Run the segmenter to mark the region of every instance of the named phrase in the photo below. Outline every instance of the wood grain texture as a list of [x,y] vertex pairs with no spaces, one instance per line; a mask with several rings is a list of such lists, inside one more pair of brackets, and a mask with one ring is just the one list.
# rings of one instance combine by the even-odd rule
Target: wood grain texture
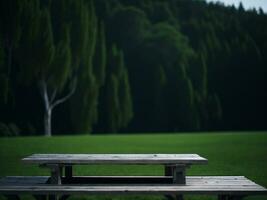
[[93,184],[95,185],[100,184],[115,185],[119,185],[126,184],[124,185],[143,184],[173,184],[173,180],[172,177],[168,176],[75,176],[71,178],[63,177],[62,179],[62,183],[65,184]]
[[182,164],[188,165],[193,164],[206,164],[208,160],[196,154],[34,154],[21,160],[26,163],[45,164],[60,164],[64,165],[85,164],[163,164],[165,165]]
[[49,176],[7,176],[5,177],[0,179],[0,187],[7,185],[7,186],[10,185],[39,185],[46,184],[48,182],[49,178]]
[[185,186],[181,186],[172,184],[153,184],[113,185],[113,186],[105,184],[101,185],[81,185],[77,184],[69,185],[53,185],[41,183],[37,183],[34,180],[34,183],[30,184],[30,178],[21,177],[21,181],[28,180],[28,184],[19,184],[19,177],[16,177],[16,184],[10,185],[2,184],[6,181],[0,180],[2,183],[0,186],[0,193],[5,194],[19,194],[23,193],[36,194],[67,194],[71,195],[94,194],[168,194],[172,195],[179,194],[199,194],[232,195],[267,195],[267,189],[242,176],[220,176],[222,177],[212,176],[187,176],[187,183]]

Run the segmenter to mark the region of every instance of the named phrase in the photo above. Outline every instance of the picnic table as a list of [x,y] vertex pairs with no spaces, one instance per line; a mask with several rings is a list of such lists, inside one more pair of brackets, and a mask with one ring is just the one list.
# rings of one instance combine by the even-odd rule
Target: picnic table
[[[110,183],[112,182],[116,183],[135,182],[143,182],[150,183],[161,182],[176,184],[186,184],[186,168],[194,164],[206,164],[208,160],[196,154],[34,154],[21,160],[25,163],[32,164],[38,164],[39,166],[48,168],[51,172],[50,183],[54,184],[75,183],[79,183],[106,182]],[[165,177],[153,176],[149,177],[133,176],[113,177],[115,176],[100,177],[73,177],[73,165],[101,165],[110,165],[108,164],[116,165],[163,165],[165,170]]]
[[[241,200],[247,196],[256,195],[267,195],[267,189],[243,176],[186,176],[186,169],[190,166],[196,164],[206,164],[208,160],[196,154],[34,154],[22,159],[23,163],[36,164],[50,170],[50,176],[7,176],[0,179],[0,195],[6,196],[8,200],[20,200],[20,195],[27,194],[33,195],[36,200],[65,200],[72,195],[107,195],[136,194],[163,195],[170,200],[183,200],[185,195],[216,195],[219,200]],[[164,165],[164,176],[74,176],[74,165]]]

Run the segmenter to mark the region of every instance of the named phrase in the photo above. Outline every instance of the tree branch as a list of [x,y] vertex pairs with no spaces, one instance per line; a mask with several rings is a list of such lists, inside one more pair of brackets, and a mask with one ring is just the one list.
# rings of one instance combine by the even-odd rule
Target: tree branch
[[51,109],[52,109],[58,105],[64,102],[70,98],[74,93],[76,89],[77,84],[77,80],[76,82],[75,80],[72,86],[71,90],[67,95],[62,98],[57,100],[51,105]]
[[44,80],[41,80],[40,84],[41,82],[41,94],[43,98],[45,105],[45,109],[48,110],[49,108],[49,98],[47,92],[47,88],[46,84]]
[[53,103],[57,94],[57,89],[54,89],[54,90],[51,97],[50,102],[50,104],[54,104]]

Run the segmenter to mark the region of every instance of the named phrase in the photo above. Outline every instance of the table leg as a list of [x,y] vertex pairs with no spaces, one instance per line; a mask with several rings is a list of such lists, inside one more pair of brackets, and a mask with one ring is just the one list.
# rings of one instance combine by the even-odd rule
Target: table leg
[[182,185],[186,184],[186,172],[185,174],[186,168],[188,166],[184,165],[166,165],[165,168],[165,176],[172,176],[173,178],[173,183],[176,184],[182,184]]
[[50,165],[49,167],[51,170],[50,183],[52,184],[56,184],[60,185],[62,182],[61,178],[62,176],[62,167],[58,165]]
[[[182,184],[182,182],[186,179],[180,176],[182,175],[181,172],[180,174],[178,168],[176,171],[177,166],[176,165],[172,165],[170,166],[166,165],[164,171],[165,169],[165,176],[172,176],[173,178],[173,183],[175,183]],[[165,197],[169,200],[183,200],[183,195],[165,195]],[[184,182],[183,184],[185,184],[185,180]]]
[[[186,165],[176,165],[172,168],[173,172],[173,182],[174,184],[178,184],[185,185],[186,183],[186,176],[185,178],[186,174],[185,172],[186,168]],[[176,195],[175,198],[177,200],[184,200],[183,195]]]
[[[73,176],[73,167],[72,165],[69,165],[65,166],[65,178],[66,182],[63,182],[67,184],[70,183],[71,180]],[[69,195],[64,195],[59,199],[61,200],[65,200],[69,198],[71,196]]]
[[173,183],[178,184],[186,185],[184,184],[186,184],[185,175],[185,170],[186,166],[184,165],[175,165],[177,166],[173,167]]
[[[164,171],[165,176],[173,176],[173,174],[172,167],[170,166],[165,165],[164,167],[165,173]],[[170,200],[174,200],[175,198],[171,195],[165,195],[166,199]]]
[[[185,173],[186,165],[166,165],[165,168],[165,176],[172,176],[173,178],[173,184],[179,184],[183,185],[186,184],[185,175]],[[172,199],[179,200],[183,200],[183,195],[174,195],[176,196],[169,195],[164,196],[169,200],[174,200]]]
[[[51,172],[50,183],[53,184],[61,185],[62,181],[61,179],[62,175],[62,166],[56,165],[50,165],[49,167],[51,168]],[[50,195],[49,198],[49,200],[59,200],[59,196],[57,195]]]

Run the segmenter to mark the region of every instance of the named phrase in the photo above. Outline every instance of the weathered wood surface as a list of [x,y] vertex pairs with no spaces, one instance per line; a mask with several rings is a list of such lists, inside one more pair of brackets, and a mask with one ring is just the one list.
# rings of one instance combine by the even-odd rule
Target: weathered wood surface
[[129,185],[136,184],[173,184],[173,181],[171,176],[75,176],[71,178],[63,177],[62,180],[62,184],[105,184],[112,185],[125,184]]
[[[0,193],[5,194],[18,194],[22,193],[37,194],[68,194],[72,195],[89,194],[194,194],[235,195],[267,195],[267,189],[255,183],[244,177],[240,176],[224,176],[220,177],[214,176],[207,176],[203,177],[199,176],[192,176],[186,177],[187,184],[183,186],[170,184],[145,184],[140,185],[136,184],[130,185],[117,185],[113,186],[107,185],[62,185],[40,184],[38,183],[30,184],[19,184],[7,185],[3,184],[3,179],[0,187]],[[18,184],[19,182],[19,177],[16,177]],[[20,179],[25,181],[25,176]]]
[[186,165],[195,164],[206,164],[208,160],[196,154],[34,154],[30,156],[22,159],[22,161],[26,163],[45,164],[63,164],[67,165],[80,164],[162,164],[169,165],[182,164]]
[[48,182],[49,178],[48,176],[6,176],[8,177],[1,178],[0,181],[0,187],[12,185],[39,185],[46,184]]

